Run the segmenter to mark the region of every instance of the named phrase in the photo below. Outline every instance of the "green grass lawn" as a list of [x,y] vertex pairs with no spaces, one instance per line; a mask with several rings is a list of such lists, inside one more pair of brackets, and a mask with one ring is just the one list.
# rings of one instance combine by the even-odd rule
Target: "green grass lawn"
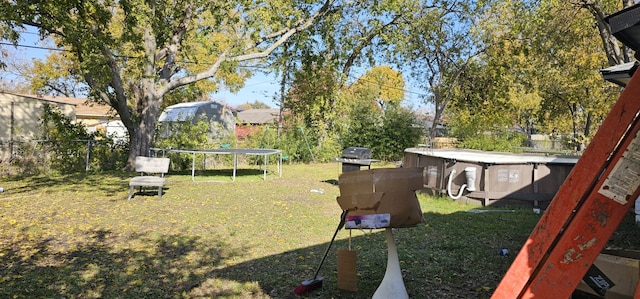
[[[231,182],[230,171],[197,172],[194,183],[190,174],[169,173],[167,186],[161,202],[154,191],[140,194],[127,201],[129,179],[134,173],[86,174],[46,177],[0,178],[0,186],[6,190],[0,194],[0,298],[293,298],[292,291],[302,280],[312,278],[339,221],[340,209],[336,201],[339,191],[336,183],[340,169],[338,164],[284,165],[282,178],[271,168],[265,182],[260,168],[240,170],[235,182]],[[516,209],[512,212],[469,213],[477,207],[420,195],[425,222],[414,228],[394,229],[407,290],[411,298],[488,298],[508,268],[540,216],[527,209]],[[348,248],[349,232],[344,230],[339,233],[321,272],[325,279],[323,288],[307,294],[308,298],[370,298],[384,275],[386,260],[386,246],[383,230],[351,231],[351,245],[358,255],[358,292],[338,290],[336,284],[336,250]],[[623,246],[638,248],[638,229],[614,235],[614,242]],[[503,257],[497,253],[504,247],[511,253]],[[227,183],[213,183],[206,180],[219,180]],[[630,220],[625,222],[627,226],[633,228]]]

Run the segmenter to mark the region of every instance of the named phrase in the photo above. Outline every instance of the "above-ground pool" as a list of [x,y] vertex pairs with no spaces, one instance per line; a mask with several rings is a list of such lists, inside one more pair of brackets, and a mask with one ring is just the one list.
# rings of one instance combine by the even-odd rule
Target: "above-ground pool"
[[457,149],[409,148],[405,150],[403,165],[407,167],[417,166],[425,168],[425,189],[434,195],[444,195],[457,199],[461,198],[478,200],[482,205],[490,205],[503,200],[516,200],[532,202],[534,206],[546,206],[552,199],[578,160],[576,156],[555,156],[540,154],[520,154]]

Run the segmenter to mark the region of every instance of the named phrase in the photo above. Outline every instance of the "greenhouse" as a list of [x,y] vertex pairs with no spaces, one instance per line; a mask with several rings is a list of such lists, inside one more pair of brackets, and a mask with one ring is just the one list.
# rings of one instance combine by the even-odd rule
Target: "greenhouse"
[[166,107],[159,118],[159,136],[163,138],[169,137],[173,134],[179,133],[176,129],[178,124],[189,122],[194,124],[201,120],[207,121],[210,124],[209,137],[215,139],[228,136],[234,133],[236,123],[235,118],[230,108],[221,103],[213,101],[208,101],[204,102],[192,102],[176,104]]

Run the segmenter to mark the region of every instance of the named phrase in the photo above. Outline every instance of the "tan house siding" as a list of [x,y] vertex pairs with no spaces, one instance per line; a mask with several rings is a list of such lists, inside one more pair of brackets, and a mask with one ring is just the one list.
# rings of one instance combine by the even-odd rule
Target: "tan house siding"
[[120,117],[116,114],[114,109],[107,105],[90,102],[84,98],[74,98],[54,96],[43,96],[42,99],[76,105],[76,121],[88,127],[90,127],[116,120],[120,120]]
[[49,100],[43,99],[33,96],[20,95],[0,92],[0,143],[6,143],[12,141],[25,141],[37,139],[40,137],[39,126],[45,103],[50,104],[57,108],[66,116],[75,122],[76,116],[76,105],[72,104],[59,102],[54,100]]

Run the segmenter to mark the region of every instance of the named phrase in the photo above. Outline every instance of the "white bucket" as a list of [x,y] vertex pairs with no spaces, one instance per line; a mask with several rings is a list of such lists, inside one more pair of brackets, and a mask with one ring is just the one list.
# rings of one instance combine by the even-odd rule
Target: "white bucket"
[[470,191],[475,191],[476,169],[476,167],[466,167],[465,170],[465,174],[467,182],[466,184],[467,186],[467,190]]

